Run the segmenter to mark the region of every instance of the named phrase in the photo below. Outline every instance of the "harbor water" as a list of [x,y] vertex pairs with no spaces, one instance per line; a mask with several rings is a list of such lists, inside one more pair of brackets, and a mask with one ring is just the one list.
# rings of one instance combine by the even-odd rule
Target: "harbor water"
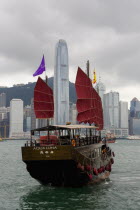
[[22,162],[21,151],[21,147],[26,142],[23,140],[10,140],[6,141],[0,142],[0,210],[104,210],[140,210],[140,140],[117,140],[117,142],[113,144],[108,145],[114,150],[115,154],[114,163],[112,167],[112,172],[109,179],[102,182],[102,183],[91,186],[87,186],[82,188],[57,188],[49,186],[44,186],[40,185],[37,181],[30,177],[30,176],[26,170],[26,165]]

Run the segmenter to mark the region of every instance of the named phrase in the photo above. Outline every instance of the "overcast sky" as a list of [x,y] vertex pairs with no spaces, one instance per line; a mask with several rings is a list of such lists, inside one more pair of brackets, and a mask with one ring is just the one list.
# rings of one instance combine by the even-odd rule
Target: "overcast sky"
[[48,77],[53,76],[54,68],[54,58],[55,46],[59,39],[63,39],[67,42],[69,57],[69,75],[70,81],[74,82],[78,65],[85,71],[86,66],[86,62],[89,58],[91,72],[95,67],[97,74],[97,79],[101,76],[101,81],[105,84],[107,92],[111,90],[120,92],[120,100],[129,101],[136,96],[140,101],[140,1],[136,0],[61,0],[11,0],[1,0],[0,5],[0,86],[12,86],[13,84],[33,82],[37,80],[37,77],[33,78],[32,75],[37,69],[44,53],[46,63],[47,73]]

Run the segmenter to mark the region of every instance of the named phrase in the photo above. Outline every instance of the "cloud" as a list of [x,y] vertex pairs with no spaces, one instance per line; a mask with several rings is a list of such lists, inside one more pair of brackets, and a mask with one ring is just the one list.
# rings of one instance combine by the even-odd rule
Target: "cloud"
[[[11,85],[15,83],[20,83],[32,81],[32,82],[37,80],[31,76],[33,75],[41,60],[43,52],[46,59],[47,72],[48,76],[53,76],[54,63],[55,45],[59,39],[65,39],[68,45],[70,72],[70,80],[74,82],[78,65],[79,66],[84,69],[86,68],[86,61],[90,59],[91,75],[95,66],[98,77],[100,75],[108,90],[114,89],[118,90],[126,95],[127,89],[129,90],[136,85],[139,87],[139,79],[140,73],[139,69],[140,63],[139,59],[140,55],[140,51],[139,47],[140,43],[140,12],[140,3],[135,0],[132,1],[122,0],[115,1],[109,0],[104,1],[94,0],[83,1],[79,0],[66,0],[68,1],[60,0],[42,0],[41,2],[36,0],[25,1],[12,0],[10,1],[6,0],[1,2],[0,15],[0,25],[1,31],[0,46],[0,70],[1,74],[0,81],[0,85]],[[134,93],[139,98],[139,91],[135,89]]]

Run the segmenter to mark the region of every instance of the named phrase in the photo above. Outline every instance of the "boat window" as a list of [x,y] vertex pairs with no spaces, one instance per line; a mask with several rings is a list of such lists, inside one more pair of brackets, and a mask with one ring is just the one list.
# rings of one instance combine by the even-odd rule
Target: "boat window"
[[100,148],[96,148],[95,151],[95,153],[96,157],[100,156]]
[[97,157],[97,149],[94,149],[94,156]]
[[92,158],[95,158],[96,157],[96,153],[94,149],[92,152]]

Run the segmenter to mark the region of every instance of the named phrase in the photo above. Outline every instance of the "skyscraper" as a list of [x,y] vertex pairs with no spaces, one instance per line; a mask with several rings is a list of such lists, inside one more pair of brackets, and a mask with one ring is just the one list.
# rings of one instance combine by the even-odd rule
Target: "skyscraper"
[[140,112],[140,101],[135,97],[131,100],[130,105],[130,117],[137,117],[137,116]]
[[130,109],[129,124],[129,134],[132,135],[140,135],[140,128],[139,130],[140,126],[140,102],[136,97],[132,99],[130,103]]
[[31,129],[31,106],[28,105],[24,107],[24,121],[23,128],[24,132],[30,131]]
[[6,107],[6,94],[5,93],[1,93],[0,96],[0,107]]
[[23,134],[23,101],[20,99],[12,99],[10,102],[10,137],[18,135],[16,136],[22,136]]
[[119,127],[122,128],[127,128],[128,130],[128,102],[120,101],[119,104]]
[[69,72],[68,55],[68,51],[66,42],[63,40],[58,40],[60,41],[56,44],[55,53],[55,60],[54,79],[54,124],[67,124],[65,123],[69,121]]
[[100,97],[101,97],[102,103],[102,107],[103,105],[103,99],[106,89],[105,85],[99,80],[100,81],[96,84],[95,88],[97,92],[98,92]]
[[76,104],[71,104],[70,106],[70,110],[69,114],[70,112],[69,117],[70,115],[69,119],[70,117],[70,122],[73,124],[77,124],[77,111]]
[[104,116],[105,128],[119,128],[119,93],[117,92],[111,92],[113,91],[110,92],[106,94],[104,94]]
[[32,97],[31,102],[31,129],[35,129],[36,127],[36,118],[34,110],[34,102]]

